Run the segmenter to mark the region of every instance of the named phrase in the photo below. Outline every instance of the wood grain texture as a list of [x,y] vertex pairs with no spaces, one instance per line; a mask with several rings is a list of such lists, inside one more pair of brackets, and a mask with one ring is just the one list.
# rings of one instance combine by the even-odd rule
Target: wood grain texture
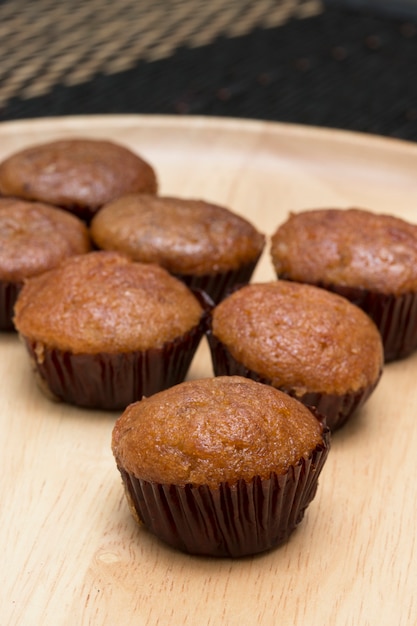
[[[0,336],[0,453],[1,475],[0,546],[2,557],[0,593],[0,621],[1,625],[164,625],[169,624],[246,626],[261,625],[323,626],[412,625],[417,623],[416,467],[417,431],[416,356],[387,365],[379,386],[364,409],[333,437],[333,446],[319,483],[319,490],[303,521],[286,545],[265,555],[233,561],[196,558],[172,551],[136,526],[129,513],[110,449],[111,431],[116,415],[82,410],[48,401],[37,389],[22,345],[14,334]],[[0,125],[0,158],[31,143],[69,136],[112,138],[133,148],[156,166],[162,192],[219,202],[248,217],[268,236],[290,211],[320,206],[360,206],[417,221],[417,146],[396,140],[267,122],[147,116],[100,117],[11,122]],[[207,347],[201,344],[189,377],[211,376]],[[267,249],[253,279],[274,279]]]

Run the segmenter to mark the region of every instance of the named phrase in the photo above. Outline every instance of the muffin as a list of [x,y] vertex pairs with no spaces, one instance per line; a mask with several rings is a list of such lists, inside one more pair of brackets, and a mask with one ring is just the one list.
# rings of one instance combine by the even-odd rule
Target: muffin
[[242,284],[249,282],[265,244],[265,237],[248,221],[226,208],[200,200],[153,196],[148,194],[130,194],[105,205],[91,222],[91,237],[98,248],[122,251],[137,261],[157,263],[182,280],[190,287],[203,289],[216,303],[237,283]]
[[214,373],[218,375],[242,375],[271,385],[289,394],[308,406],[314,406],[326,418],[327,424],[332,430],[340,428],[357,409],[367,400],[379,381],[383,366],[383,347],[378,331],[371,319],[360,309],[341,296],[313,286],[281,280],[244,286],[217,305],[212,311],[208,336],[212,356]]
[[404,358],[417,348],[417,226],[394,216],[373,213],[362,209],[320,209],[291,214],[287,221],[278,227],[271,240],[271,256],[277,277],[316,285],[341,294],[362,308],[374,321],[382,336],[386,361]]
[[126,497],[135,519],[162,540],[175,548],[191,554],[221,557],[240,557],[268,550],[286,541],[302,519],[306,508],[315,496],[319,477],[329,451],[329,431],[313,413],[295,399],[269,386],[240,377],[225,376],[185,382],[127,407],[114,426],[112,440],[112,450],[124,484]]
[[26,281],[16,301],[14,323],[26,346],[42,389],[51,397],[84,407],[111,410],[123,409],[132,402],[182,381],[185,377],[195,351],[204,332],[205,310],[188,288],[158,265],[135,263],[122,254],[102,251],[95,251],[85,255],[70,257],[58,267]]
[[59,206],[73,213],[88,222],[101,206],[117,197],[130,192],[139,192],[156,193],[157,189],[156,175],[151,165],[127,148],[114,142],[84,138],[73,138],[54,141],[29,147],[13,154],[0,163],[0,194],[4,196],[14,196],[28,200],[36,200]]
[[0,198],[0,330],[15,330],[12,319],[15,301],[25,279],[38,274],[57,265],[67,257],[88,252],[91,248],[89,235],[86,225],[76,217],[64,211],[42,203],[33,203],[11,198]]

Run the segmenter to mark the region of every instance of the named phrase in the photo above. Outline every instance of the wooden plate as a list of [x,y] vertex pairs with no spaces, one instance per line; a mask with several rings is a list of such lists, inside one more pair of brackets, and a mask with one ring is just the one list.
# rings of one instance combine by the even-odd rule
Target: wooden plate
[[[0,336],[1,503],[0,524],[2,567],[0,623],[6,625],[169,625],[173,624],[238,626],[409,625],[417,623],[416,466],[417,434],[417,355],[387,366],[379,386],[365,408],[333,437],[333,447],[321,478],[318,493],[300,526],[285,546],[260,556],[237,561],[196,558],[175,552],[136,526],[128,510],[110,448],[111,431],[116,416],[49,402],[37,389],[23,347],[13,333]],[[161,192],[207,199],[223,204],[244,215],[269,236],[290,210],[325,206],[344,207],[356,205],[417,221],[417,146],[399,141],[342,132],[256,121],[148,116],[95,116],[11,122],[0,124],[0,159],[21,147],[59,137],[84,136],[114,139],[133,148],[154,164],[159,176]],[[195,377],[212,375],[206,346],[202,343],[189,376]],[[267,249],[254,278],[258,280],[274,279]]]

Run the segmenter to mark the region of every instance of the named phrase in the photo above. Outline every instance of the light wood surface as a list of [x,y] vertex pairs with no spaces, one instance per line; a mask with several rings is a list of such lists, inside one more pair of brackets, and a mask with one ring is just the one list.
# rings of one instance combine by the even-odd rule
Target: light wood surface
[[[380,384],[364,409],[333,437],[333,446],[321,477],[318,492],[304,519],[287,544],[269,553],[244,560],[219,560],[191,557],[170,549],[136,526],[128,510],[110,448],[111,432],[116,415],[82,410],[48,401],[36,387],[23,347],[13,333],[0,336],[1,499],[0,522],[0,622],[1,626],[116,625],[195,625],[396,626],[417,624],[417,485],[416,474],[417,424],[417,353],[404,361],[387,365]],[[66,136],[108,137],[128,145],[152,162],[159,175],[161,193],[203,198],[221,203],[244,215],[269,236],[290,211],[319,206],[360,206],[417,221],[417,146],[399,141],[342,132],[264,122],[152,116],[93,117],[3,123],[0,127],[0,158],[29,144]],[[207,349],[203,342],[193,364],[190,377],[212,375]],[[267,249],[253,279],[274,279]]]

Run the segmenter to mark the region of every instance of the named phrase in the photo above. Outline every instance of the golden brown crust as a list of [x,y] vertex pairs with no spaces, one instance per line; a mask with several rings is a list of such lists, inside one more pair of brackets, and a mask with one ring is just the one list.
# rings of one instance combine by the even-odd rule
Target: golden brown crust
[[308,457],[318,444],[322,443],[322,426],[309,410],[297,401],[271,387],[240,377],[218,377],[183,383],[129,406],[117,421],[113,430],[112,447],[118,466],[138,478],[165,484],[188,484],[216,486],[225,481],[232,484],[241,479],[249,481],[256,475],[267,479],[272,472],[283,473],[302,458]]
[[33,203],[11,198],[0,198],[0,280],[12,282],[23,282],[24,278],[36,275],[57,265],[63,259],[73,255],[87,253],[91,248],[89,234],[86,226],[82,221],[65,211],[42,203]]
[[353,208],[354,209],[318,209],[291,214],[287,221],[278,228],[271,238],[271,256],[277,275],[312,284],[339,285],[358,287],[388,294],[397,294],[417,291],[417,226],[396,217]]
[[162,268],[154,265],[134,263],[125,256],[118,253],[98,251],[85,255],[73,257],[62,263],[59,267],[26,281],[15,306],[15,324],[20,334],[42,346],[70,351],[74,353],[128,352],[162,346],[166,342],[174,340],[197,325],[202,317],[202,308],[196,299],[183,283],[173,277]]
[[125,193],[138,192],[157,193],[157,182],[154,170],[148,163],[127,148],[109,141],[104,141],[81,138],[60,140],[33,146],[11,155],[0,164],[0,194],[19,197],[30,200],[38,200],[66,208],[70,210],[74,208],[85,208],[93,213],[105,203]]
[[266,239],[246,219],[223,207],[200,200],[183,199],[171,197],[159,197],[143,194],[136,194],[123,197],[103,207],[95,217],[91,225],[91,236],[99,248],[123,251],[137,261],[158,263],[172,273],[186,275],[202,275],[223,272],[240,267],[257,259],[262,251]]
[[212,333],[224,344],[235,359],[257,374],[271,381],[274,386],[293,390],[300,396],[307,392],[319,392],[333,394],[352,393],[375,384],[379,377],[383,364],[383,350],[380,336],[374,324],[364,312],[340,296],[313,286],[280,280],[273,282],[245,286],[227,298],[215,308],[212,314]]

